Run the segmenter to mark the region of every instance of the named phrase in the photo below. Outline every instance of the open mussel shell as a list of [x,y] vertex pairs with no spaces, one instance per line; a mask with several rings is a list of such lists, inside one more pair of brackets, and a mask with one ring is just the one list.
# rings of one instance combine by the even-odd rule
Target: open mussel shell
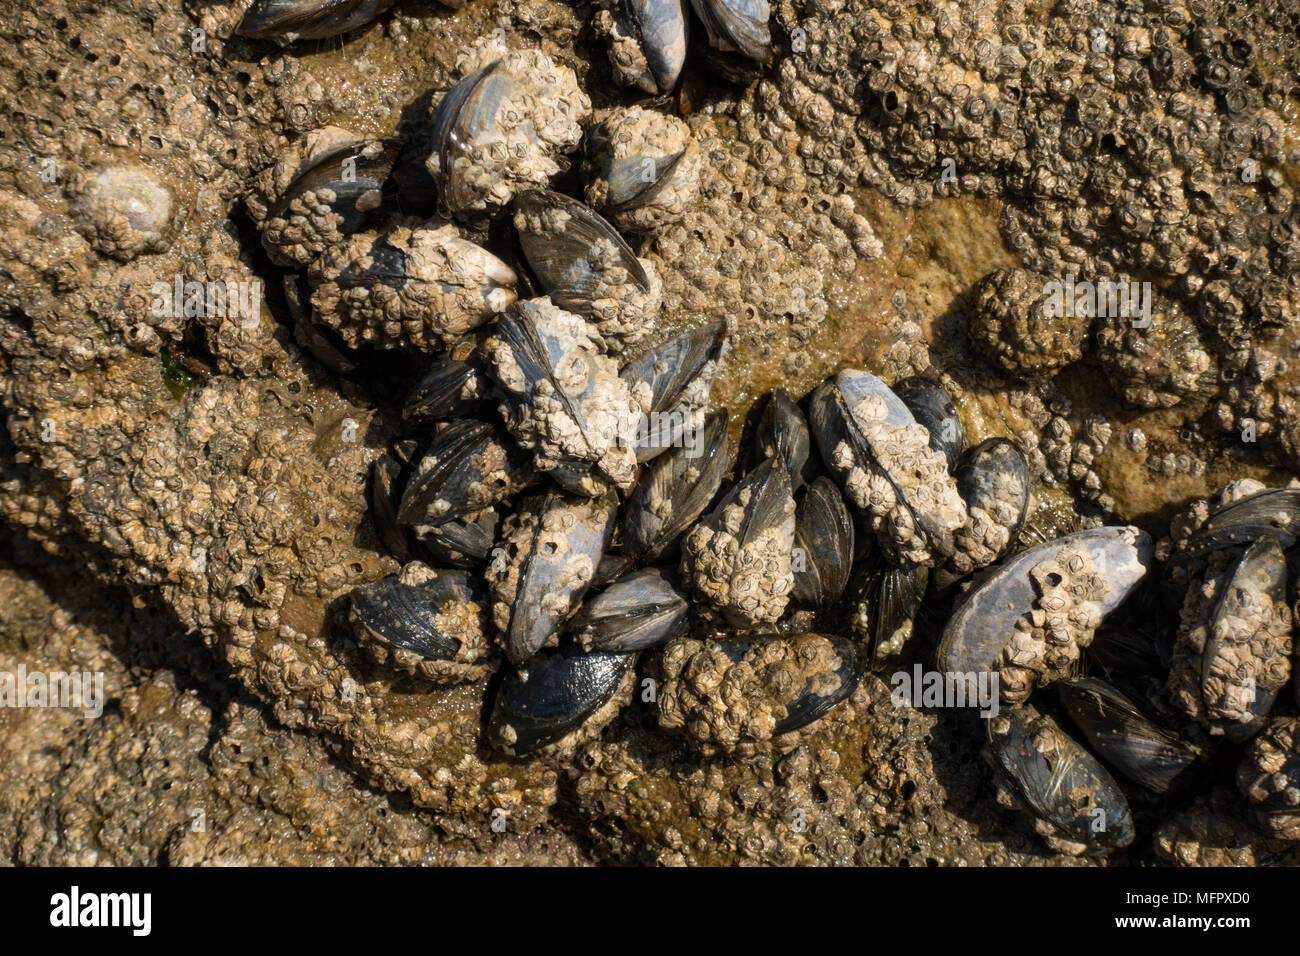
[[725,410],[717,410],[706,416],[696,447],[680,446],[657,458],[650,464],[624,507],[622,523],[625,550],[638,561],[648,563],[656,560],[668,550],[714,499],[730,463],[728,453],[728,418]]
[[852,567],[854,531],[852,518],[838,489],[828,478],[820,477],[809,485],[796,510],[795,551],[791,553],[794,579],[793,596],[803,605],[815,608],[825,608],[840,598],[846,588]]
[[448,351],[431,360],[425,373],[407,397],[402,408],[403,420],[414,423],[436,422],[455,418],[473,410],[477,402],[484,397],[485,383],[475,337],[465,337]]
[[536,654],[524,669],[507,671],[498,689],[488,727],[488,738],[503,752],[516,756],[526,755],[558,742],[590,721],[594,728],[613,716],[622,702],[620,692],[630,678],[637,655],[602,651],[585,653],[575,644],[567,641],[562,647]]
[[569,623],[569,630],[586,651],[638,651],[687,634],[689,601],[677,584],[675,576],[662,568],[649,568],[624,575],[599,594],[588,598]]
[[359,640],[379,662],[433,680],[449,682],[481,679],[491,670],[491,654],[486,635],[487,596],[478,579],[462,571],[435,572],[420,565],[408,565],[401,573],[356,588],[350,595],[349,617]]
[[254,0],[235,29],[236,35],[258,39],[324,39],[339,35],[364,25],[377,17],[395,4],[397,0]]
[[858,612],[860,622],[866,624],[874,657],[880,659],[895,656],[902,652],[913,632],[917,615],[923,603],[931,570],[923,565],[907,564],[903,565],[888,565],[875,571],[868,577]]
[[710,45],[719,50],[737,52],[751,60],[761,63],[766,63],[772,54],[769,21],[771,9],[768,0],[691,0],[692,6],[706,28]]
[[787,467],[790,472],[793,485],[797,490],[816,476],[816,465],[810,461],[812,439],[806,417],[797,405],[784,390],[778,389],[772,392],[760,417],[755,434],[755,448],[759,458],[779,458]]
[[1133,526],[1084,530],[1016,554],[981,578],[956,606],[945,629],[937,653],[937,669],[947,672],[996,672],[1008,643],[1019,633],[1015,623],[1033,612],[1037,596],[1031,573],[1041,563],[1056,563],[1059,557],[1072,551],[1082,552],[1090,562],[1093,573],[1100,577],[1100,591],[1089,604],[1099,619],[1110,613],[1134,590],[1154,563],[1154,548],[1149,535]]
[[1199,749],[1175,732],[1159,725],[1145,715],[1132,700],[1107,682],[1094,678],[1077,678],[1059,682],[1056,686],[1063,706],[1090,746],[1103,760],[1129,779],[1156,793],[1182,790],[1201,770]]
[[937,381],[921,376],[914,376],[899,381],[892,386],[893,391],[910,411],[917,422],[926,428],[930,436],[930,446],[945,456],[950,470],[956,467],[965,446],[965,435],[955,404],[946,389]]
[[695,413],[702,410],[707,401],[726,336],[725,322],[713,322],[675,335],[656,348],[645,351],[625,364],[619,374],[636,394],[647,396],[648,409],[638,428],[635,450],[638,462],[648,461],[667,449],[681,447],[684,430],[695,421]]
[[1133,824],[1126,797],[1105,768],[1050,718],[1027,706],[1003,709],[997,716],[988,719],[987,757],[1020,806],[1048,826],[1039,829],[1051,844],[1068,852],[1102,853],[1129,845],[1134,839]]
[[504,529],[503,552],[490,564],[488,578],[494,597],[494,618],[510,661],[520,666],[557,634],[559,628],[582,599],[611,540],[616,519],[617,497],[612,491],[596,499],[580,498],[556,491],[526,497]]
[[500,436],[492,425],[471,418],[449,423],[434,435],[406,486],[397,515],[398,524],[413,528],[418,536],[425,537],[429,529],[450,521],[462,520],[496,504],[530,484],[535,476],[528,454]]

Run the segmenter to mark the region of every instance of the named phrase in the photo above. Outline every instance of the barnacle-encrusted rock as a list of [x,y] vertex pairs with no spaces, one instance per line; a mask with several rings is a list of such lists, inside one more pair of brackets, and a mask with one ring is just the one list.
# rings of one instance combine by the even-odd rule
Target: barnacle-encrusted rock
[[1096,334],[1097,355],[1115,388],[1126,403],[1142,408],[1171,407],[1190,398],[1204,398],[1213,394],[1217,384],[1217,364],[1191,317],[1176,300],[1156,296],[1151,315],[1137,317],[1099,317]]
[[1262,828],[1275,838],[1294,841],[1300,840],[1300,718],[1287,718],[1275,720],[1253,740],[1237,772],[1238,787],[1251,803]]
[[494,215],[524,188],[544,185],[562,170],[561,160],[580,143],[583,122],[591,110],[591,100],[578,85],[573,69],[559,65],[539,50],[505,50],[490,41],[474,48],[457,66],[470,74],[445,96],[434,113],[434,150],[425,162],[429,172],[440,184],[440,197],[445,214],[470,219]]
[[69,193],[73,199],[72,212],[77,228],[98,252],[125,262],[145,253],[162,251],[168,244],[175,213],[173,192],[152,171],[140,165],[105,165],[93,170],[76,174],[70,182]]
[[514,301],[515,272],[495,256],[460,236],[454,224],[401,220],[382,232],[359,233],[329,248],[307,271],[313,285],[312,306],[315,320],[334,329],[354,348],[364,345],[432,351],[455,342],[464,333],[480,325]]
[[749,749],[756,745],[791,745],[795,740],[775,740],[808,724],[809,702],[814,700],[817,717],[851,692],[856,681],[852,654],[845,644],[814,633],[787,637],[760,637],[751,641],[678,639],[664,647],[659,666],[664,681],[657,694],[659,726],[667,731],[685,733],[695,747],[706,753]]
[[784,611],[794,584],[791,555],[794,539],[796,509],[787,468],[768,460],[739,483],[712,512],[693,527],[681,541],[683,579],[707,605],[721,612],[730,623],[739,628],[775,622]]
[[585,191],[586,201],[620,229],[640,233],[655,233],[668,223],[680,221],[697,194],[702,158],[688,124],[678,117],[635,106],[614,110],[589,131],[586,142]]
[[1084,341],[1092,319],[1091,314],[1081,314],[1065,301],[1063,292],[1055,299],[1047,285],[1054,279],[1023,269],[998,269],[982,279],[970,325],[971,340],[1004,371],[1023,376],[1048,375],[1082,357]]
[[533,450],[537,468],[551,474],[566,487],[592,495],[602,491],[602,477],[627,491],[635,479],[636,463],[633,447],[642,409],[627,383],[619,377],[616,363],[602,352],[596,329],[584,320],[555,306],[547,297],[516,303],[484,344],[483,353],[491,374],[507,395],[501,409],[508,428],[523,447]]

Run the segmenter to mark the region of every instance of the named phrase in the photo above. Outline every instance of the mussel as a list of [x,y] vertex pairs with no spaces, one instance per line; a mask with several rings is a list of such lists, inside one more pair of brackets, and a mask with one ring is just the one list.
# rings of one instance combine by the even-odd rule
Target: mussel
[[796,508],[795,544],[792,553],[793,597],[803,605],[814,608],[824,608],[838,600],[845,590],[852,567],[854,530],[852,519],[838,489],[828,478],[819,477],[808,487]]
[[914,376],[899,381],[892,386],[892,390],[912,413],[916,421],[927,429],[930,437],[930,447],[944,455],[950,470],[956,467],[964,449],[965,441],[964,431],[954,403],[947,391],[938,381],[922,376]]
[[698,190],[702,158],[688,125],[677,117],[634,106],[614,111],[588,132],[585,147],[586,200],[617,228],[638,233],[653,233],[684,217]]
[[585,650],[629,652],[641,650],[685,635],[688,629],[689,602],[668,570],[657,568],[649,568],[622,576],[598,595],[588,598],[569,623],[569,630]]
[[767,62],[771,55],[771,37],[768,23],[771,11],[768,0],[691,0],[692,5],[707,31],[710,45],[719,50],[737,52],[751,60],[761,63]]
[[645,351],[626,363],[620,372],[639,402],[646,410],[638,425],[635,448],[638,462],[648,461],[668,449],[682,446],[705,410],[725,342],[726,326],[721,322],[713,322],[675,335],[656,348]]
[[968,521],[953,537],[956,549],[949,564],[953,573],[961,576],[998,561],[1015,546],[1028,514],[1031,495],[1028,462],[1018,446],[1005,438],[992,438],[971,449],[964,457],[954,476],[958,491],[967,507]]
[[796,404],[784,390],[778,389],[771,393],[758,422],[755,434],[755,448],[760,460],[764,458],[779,458],[789,469],[793,486],[797,491],[816,476],[816,466],[811,460],[811,434],[806,417]]
[[369,23],[394,5],[397,0],[254,0],[235,29],[236,35],[258,39],[274,39],[292,42],[302,39],[324,39],[340,35]]
[[687,20],[683,0],[603,0],[593,22],[597,32],[606,37],[609,45],[609,59],[616,79],[621,83],[637,86],[647,94],[668,93],[675,87],[686,59],[687,49]]

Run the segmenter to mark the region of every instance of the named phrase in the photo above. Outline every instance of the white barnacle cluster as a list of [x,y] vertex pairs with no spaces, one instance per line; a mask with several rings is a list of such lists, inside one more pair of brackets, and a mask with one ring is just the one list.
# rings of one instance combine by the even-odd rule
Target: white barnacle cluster
[[1000,671],[1002,698],[1009,703],[1023,703],[1039,683],[1046,683],[1069,674],[1075,666],[1083,649],[1091,643],[1100,619],[1099,602],[1106,587],[1086,549],[1066,546],[1030,568],[1028,573],[1035,595],[1030,612],[1016,621],[1016,632],[1003,650]]

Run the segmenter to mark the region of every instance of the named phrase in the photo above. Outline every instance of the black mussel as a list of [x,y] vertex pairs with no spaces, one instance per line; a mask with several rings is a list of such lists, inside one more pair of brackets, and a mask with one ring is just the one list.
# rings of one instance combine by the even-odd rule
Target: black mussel
[[1062,704],[1093,750],[1105,761],[1126,777],[1156,793],[1181,790],[1201,770],[1199,749],[1175,732],[1159,725],[1143,713],[1133,701],[1107,682],[1093,678],[1075,678],[1056,684]]
[[418,538],[427,537],[430,529],[451,521],[461,521],[496,505],[531,484],[535,476],[528,454],[500,436],[492,425],[471,419],[465,419],[444,425],[433,437],[407,483],[397,514],[399,524],[413,529]]
[[256,0],[247,10],[234,32],[240,36],[258,39],[275,39],[293,42],[299,39],[325,39],[342,34],[369,23],[394,5],[397,0]]
[[730,464],[728,450],[728,419],[725,409],[708,413],[695,443],[686,443],[655,459],[647,468],[624,508],[622,525],[625,549],[639,562],[650,563],[662,556],[711,503]]
[[1002,701],[1012,704],[1023,702],[1035,687],[1074,674],[1081,651],[1089,645],[1101,620],[1135,590],[1155,561],[1151,537],[1134,526],[1090,529],[1020,552],[982,578],[959,600],[946,626],[937,653],[938,670],[951,673],[998,673]]
[[586,651],[638,651],[687,634],[689,602],[669,571],[659,568],[649,568],[623,576],[599,594],[589,597],[570,622],[569,630]]
[[1017,445],[1005,438],[992,438],[974,447],[965,455],[955,474],[958,491],[967,507],[968,521],[954,536],[956,550],[948,565],[952,573],[962,576],[994,563],[1007,554],[1017,542],[1028,512],[1031,495],[1028,461]]
[[516,196],[514,221],[524,253],[534,274],[553,303],[592,322],[612,352],[638,341],[650,327],[659,308],[662,285],[652,264],[638,258],[612,225],[580,201],[549,190],[533,189]]
[[407,466],[391,453],[386,453],[374,462],[372,467],[371,490],[372,513],[376,528],[385,547],[391,554],[404,560],[408,555],[407,541],[397,520],[397,511],[400,501],[400,495],[407,472]]
[[637,461],[644,462],[669,449],[681,447],[691,428],[698,428],[698,418],[707,404],[726,338],[725,322],[713,322],[675,335],[659,346],[637,356],[623,366],[620,375],[628,384],[640,405],[647,409],[638,426],[635,449]]
[[611,551],[606,553],[598,564],[594,575],[589,587],[593,589],[601,589],[615,582],[635,565],[634,559],[629,555],[624,553]]
[[1243,545],[1264,537],[1275,537],[1284,549],[1290,548],[1300,535],[1300,488],[1267,489],[1232,502],[1211,515],[1181,546],[1177,547],[1171,560],[1178,561],[1205,556],[1213,551]]
[[593,24],[597,32],[607,38],[609,60],[616,80],[623,84],[637,86],[647,94],[670,93],[676,85],[687,56],[687,19],[683,0],[602,0]]
[[852,567],[854,530],[852,519],[838,489],[828,478],[819,477],[808,487],[796,509],[795,547],[792,552],[793,594],[796,600],[807,607],[824,608],[838,600],[846,588]]
[[769,21],[771,11],[768,0],[691,0],[692,6],[706,28],[710,45],[719,50],[738,52],[754,62],[766,63],[772,54]]
[[757,425],[755,436],[755,446],[759,459],[778,458],[786,464],[796,491],[816,476],[816,466],[811,460],[811,435],[806,418],[798,406],[784,390],[778,389],[772,392]]
[[484,397],[486,384],[477,350],[477,338],[465,337],[447,352],[432,359],[425,373],[405,400],[402,410],[404,420],[415,423],[435,422],[455,418],[473,410],[477,402]]
[[947,391],[938,381],[922,376],[914,376],[899,381],[892,386],[893,391],[912,413],[917,422],[927,429],[931,448],[944,455],[950,470],[956,467],[965,446],[965,434],[953,400]]
[[930,569],[923,565],[887,565],[871,573],[867,580],[858,608],[856,627],[861,631],[864,627],[875,658],[882,659],[900,654],[912,635],[916,619],[922,605],[930,575]]
[[492,650],[487,633],[487,597],[481,584],[465,571],[435,571],[417,562],[406,565],[401,573],[356,588],[350,595],[350,620],[359,641],[378,662],[430,680],[448,682],[479,680],[492,671]]
[[1074,855],[1085,853],[1099,854],[1130,845],[1135,837],[1130,810],[1123,792],[1100,763],[1047,716],[1041,715],[1029,705],[1002,710],[998,715],[988,719],[988,744],[984,755],[996,771],[1000,788],[999,799],[1004,805],[1023,810],[1035,818],[1035,829],[1053,849]]
[[535,465],[567,490],[591,496],[600,495],[611,484],[629,492],[637,476],[633,446],[644,405],[635,398],[627,382],[618,375],[613,360],[601,352],[595,330],[588,322],[543,298],[515,303],[499,320],[495,330],[486,336],[483,348],[486,369],[505,394],[502,409],[508,429],[521,445],[533,452]]
[[843,489],[849,501],[868,518],[887,558],[893,562],[933,565],[953,555],[955,533],[967,523],[967,513],[943,455],[930,447],[930,436],[899,397],[881,380],[864,371],[844,370],[815,390],[809,401],[809,424],[827,468]]
[[657,693],[658,719],[663,730],[686,733],[692,744],[706,753],[731,751],[759,745],[782,744],[776,739],[809,726],[851,695],[860,678],[861,663],[855,644],[842,638],[812,634],[788,636],[762,635],[749,639],[700,640],[686,636],[665,645],[657,664],[663,682]]
[[433,562],[441,566],[469,569],[479,569],[487,559],[495,544],[497,529],[501,522],[501,513],[494,507],[490,507],[461,519],[450,519],[425,528],[420,544]]
[[1293,649],[1291,611],[1286,599],[1286,559],[1278,539],[1268,535],[1253,542],[1241,553],[1221,549],[1209,555],[1203,575],[1188,588],[1169,677],[1169,692],[1177,705],[1214,734],[1223,734],[1236,741],[1250,736],[1261,727],[1277,696],[1289,680]]
[[1262,829],[1272,837],[1279,840],[1300,841],[1300,718],[1276,718],[1251,743],[1237,771],[1237,784],[1250,803]]
[[504,525],[501,550],[489,563],[488,578],[494,598],[493,617],[508,657],[518,667],[552,639],[583,597],[612,538],[618,501],[612,491],[596,499],[575,497],[556,491],[525,497],[518,510]]
[[701,602],[719,612],[735,628],[775,623],[785,610],[793,584],[792,559],[796,512],[787,468],[769,459],[741,480],[708,515],[696,524],[682,539],[682,578]]
[[504,753],[523,757],[554,744],[562,745],[565,739],[580,729],[584,736],[602,728],[632,696],[636,655],[612,652],[584,652],[573,643],[567,641],[562,647],[540,653],[530,659],[525,669],[508,671],[498,689],[488,727],[488,738]]

